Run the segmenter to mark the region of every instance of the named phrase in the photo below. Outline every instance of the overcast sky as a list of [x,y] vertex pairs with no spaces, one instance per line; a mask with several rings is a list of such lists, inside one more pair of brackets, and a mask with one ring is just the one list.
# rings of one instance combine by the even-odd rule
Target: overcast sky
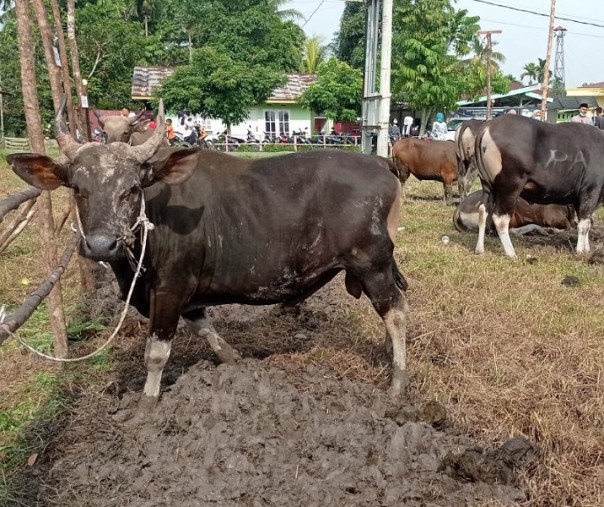
[[[493,35],[493,39],[496,43],[495,49],[503,53],[507,59],[503,66],[504,72],[513,74],[517,79],[522,72],[522,67],[529,62],[537,63],[537,58],[545,58],[546,52],[551,0],[457,0],[455,7],[467,9],[470,15],[479,15],[481,28],[485,30],[502,30],[502,33]],[[579,86],[584,83],[604,82],[604,60],[602,56],[604,49],[604,0],[556,0],[556,26],[560,25],[567,29],[564,41],[564,62],[566,83],[567,87]],[[303,28],[309,36],[320,35],[325,43],[331,42],[333,35],[338,29],[345,2],[341,0],[292,0],[283,5],[300,11],[308,20]],[[543,16],[488,4],[496,4],[544,14]],[[556,46],[554,39],[551,66],[553,71]],[[568,18],[579,22],[559,18]]]

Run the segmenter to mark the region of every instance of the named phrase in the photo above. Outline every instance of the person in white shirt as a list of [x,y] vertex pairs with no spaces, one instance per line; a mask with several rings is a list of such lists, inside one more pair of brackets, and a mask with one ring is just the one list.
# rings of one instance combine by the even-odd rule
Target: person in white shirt
[[412,116],[409,115],[404,117],[403,124],[403,131],[402,133],[403,137],[409,137],[411,134],[411,129],[414,120]]

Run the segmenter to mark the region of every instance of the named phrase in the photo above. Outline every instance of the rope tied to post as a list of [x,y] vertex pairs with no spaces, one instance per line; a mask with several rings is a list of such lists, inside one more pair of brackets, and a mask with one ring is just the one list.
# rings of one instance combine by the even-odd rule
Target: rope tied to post
[[[24,341],[17,333],[10,333],[21,345],[37,355],[48,360],[66,363],[77,362],[92,358],[97,355],[110,345],[123,325],[136,282],[142,271],[144,271],[143,262],[149,231],[154,230],[154,224],[146,217],[145,210],[145,199],[142,195],[140,211],[135,223],[130,230],[133,234],[140,229],[142,229],[141,247],[141,252],[135,267],[132,264],[136,258],[129,248],[127,251],[129,260],[131,264],[135,272],[132,283],[130,287],[116,328],[107,340],[98,348],[94,351],[84,356],[76,358],[58,358],[43,353],[37,350]],[[80,233],[83,239],[85,239],[79,215],[77,212],[78,230],[72,225],[72,231]],[[4,319],[4,316],[0,314],[0,325]]]

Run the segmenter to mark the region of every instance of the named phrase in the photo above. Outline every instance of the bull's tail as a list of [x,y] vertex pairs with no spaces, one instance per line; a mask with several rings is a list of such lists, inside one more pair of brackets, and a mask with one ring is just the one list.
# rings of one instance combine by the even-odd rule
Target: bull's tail
[[404,276],[400,271],[395,261],[393,261],[392,268],[395,282],[398,288],[404,291],[408,290],[408,283]]
[[487,185],[490,189],[492,184],[489,178],[486,170],[484,165],[482,140],[485,134],[488,130],[488,126],[485,125],[484,127],[480,129],[479,133],[476,135],[474,149],[474,163],[477,170],[482,184]]
[[453,224],[455,228],[458,232],[464,233],[465,232],[469,232],[469,231],[461,219],[460,207],[459,205],[456,209],[453,219]]

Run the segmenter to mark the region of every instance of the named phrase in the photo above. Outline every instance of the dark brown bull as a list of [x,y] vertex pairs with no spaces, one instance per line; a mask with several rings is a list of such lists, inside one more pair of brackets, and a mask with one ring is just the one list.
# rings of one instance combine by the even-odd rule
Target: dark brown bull
[[132,232],[144,201],[147,217],[156,226],[149,234],[143,273],[136,281],[131,304],[150,319],[145,359],[148,374],[140,407],[154,405],[159,397],[162,371],[168,359],[173,338],[181,315],[198,336],[206,337],[221,360],[232,362],[239,356],[216,332],[205,315],[208,306],[236,303],[259,305],[281,303],[294,304],[307,298],[343,270],[347,291],[356,297],[366,294],[385,324],[387,336],[393,355],[392,393],[399,393],[407,383],[405,340],[406,302],[400,289],[407,287],[393,256],[401,196],[400,187],[386,160],[358,154],[320,151],[292,154],[257,160],[241,159],[209,150],[160,148],[165,130],[162,105],[155,135],[142,146],[132,147],[123,143],[78,145],[61,127],[56,137],[65,156],[59,162],[38,154],[13,154],[7,158],[17,175],[38,188],[51,190],[61,185],[74,189],[81,226],[80,253],[89,258],[110,263],[124,296],[135,276],[127,254],[141,255],[140,237]]
[[452,197],[452,185],[458,178],[458,162],[454,143],[450,141],[422,140],[415,138],[405,138],[397,141],[392,148],[392,156],[402,187],[412,173],[418,180],[431,180],[443,182],[445,200],[450,201]]
[[512,213],[520,196],[531,202],[546,204],[568,204],[574,207],[578,220],[577,253],[589,252],[589,232],[592,214],[604,198],[604,132],[589,125],[569,122],[554,125],[516,115],[503,115],[486,123],[476,139],[476,158],[483,189],[483,197],[479,207],[480,225],[476,253],[483,253],[487,216],[492,209],[493,221],[506,254],[514,259],[516,256],[508,231]]
[[[568,205],[550,204],[546,205],[530,203],[519,197],[510,220],[510,228],[515,229],[520,233],[527,232],[536,228],[526,226],[547,227],[558,229],[569,229],[574,223],[574,209]],[[477,232],[479,228],[479,208],[481,201],[482,191],[477,191],[468,195],[458,206],[454,215],[454,225],[459,232]],[[489,229],[493,229],[492,218],[487,225]]]
[[455,132],[455,137],[456,153],[460,162],[459,167],[459,184],[460,196],[463,200],[469,193],[473,182],[478,176],[478,170],[475,159],[475,140],[480,129],[485,124],[484,120],[471,119],[463,122]]

